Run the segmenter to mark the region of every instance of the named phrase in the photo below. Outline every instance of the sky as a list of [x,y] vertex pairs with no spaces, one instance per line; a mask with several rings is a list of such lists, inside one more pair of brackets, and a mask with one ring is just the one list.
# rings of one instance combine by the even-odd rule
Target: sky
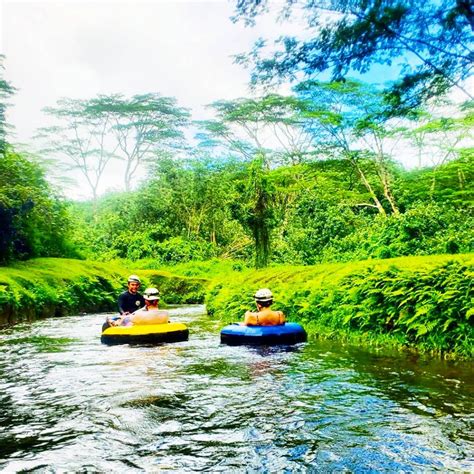
[[[33,138],[37,128],[49,125],[50,118],[41,111],[45,106],[53,106],[60,97],[89,98],[101,93],[121,93],[128,95],[158,91],[161,95],[177,97],[178,105],[192,109],[193,119],[210,118],[210,110],[204,106],[218,99],[230,99],[249,95],[248,83],[249,73],[241,66],[234,64],[232,55],[248,51],[259,36],[274,38],[285,32],[293,32],[301,26],[293,24],[277,25],[272,17],[262,18],[257,29],[248,28],[241,23],[234,24],[229,18],[233,13],[233,3],[222,0],[206,1],[186,0],[122,2],[104,0],[94,1],[38,1],[0,0],[0,52],[5,55],[5,78],[18,89],[11,101],[7,119],[15,128],[11,141],[32,152],[37,144]],[[123,178],[119,169],[109,169],[106,186],[120,185]],[[80,182],[66,191],[74,197],[84,197],[84,187]]]
[[[128,96],[150,92],[176,97],[179,106],[191,109],[193,119],[199,120],[211,118],[211,110],[205,106],[216,100],[251,96],[248,85],[250,72],[234,62],[233,55],[249,51],[259,36],[271,40],[285,34],[305,35],[301,20],[279,24],[273,15],[259,16],[256,28],[245,27],[243,22],[234,23],[230,20],[236,0],[150,0],[146,1],[70,0],[43,1],[39,0],[0,0],[0,53],[6,56],[4,77],[18,89],[7,112],[7,121],[14,126],[14,134],[10,139],[20,150],[37,151],[40,144],[33,138],[37,129],[51,124],[51,118],[42,112],[43,107],[54,106],[61,97],[85,99],[101,94],[121,93]],[[90,198],[90,193],[78,173],[67,173],[76,183],[61,182],[65,195],[75,199]],[[122,188],[123,172],[120,162],[111,161],[100,192]],[[395,75],[382,66],[375,66],[365,81],[394,79]],[[274,0],[271,4],[275,13],[282,3]],[[411,155],[401,150],[400,161]]]

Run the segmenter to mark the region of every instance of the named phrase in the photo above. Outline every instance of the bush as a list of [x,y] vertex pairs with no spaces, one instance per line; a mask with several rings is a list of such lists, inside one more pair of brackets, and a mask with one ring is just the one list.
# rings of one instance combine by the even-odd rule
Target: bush
[[77,256],[69,241],[70,225],[68,209],[65,203],[55,195],[44,177],[44,172],[40,165],[10,150],[2,156],[0,163],[0,264],[17,259],[46,256]]
[[461,209],[446,208],[434,203],[424,204],[420,203],[398,216],[378,217],[370,224],[359,229],[349,236],[333,240],[330,246],[324,249],[323,256],[323,261],[347,261],[374,258],[386,259],[401,256],[465,253],[474,251],[474,238],[472,232],[474,225],[474,219],[469,210]]

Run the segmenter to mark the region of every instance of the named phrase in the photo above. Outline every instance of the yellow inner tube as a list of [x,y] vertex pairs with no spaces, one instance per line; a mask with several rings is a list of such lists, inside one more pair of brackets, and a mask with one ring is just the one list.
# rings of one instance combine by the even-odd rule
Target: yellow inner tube
[[163,324],[147,325],[125,326],[113,326],[108,328],[102,332],[102,335],[117,335],[115,336],[124,335],[135,336],[151,334],[163,334],[171,332],[187,330],[187,326],[181,323],[165,323]]

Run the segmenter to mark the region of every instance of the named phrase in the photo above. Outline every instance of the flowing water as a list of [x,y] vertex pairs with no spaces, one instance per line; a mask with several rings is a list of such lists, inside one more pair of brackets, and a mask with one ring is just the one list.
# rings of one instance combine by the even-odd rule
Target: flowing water
[[105,315],[87,315],[45,320],[0,331],[0,472],[61,472],[367,472],[474,471],[473,396],[474,368],[470,363],[452,363],[402,354],[372,351],[338,343],[313,340],[295,347],[266,348],[228,347],[219,344],[220,323],[209,320],[202,306],[172,308],[171,319],[189,324],[190,341],[151,347],[122,345],[110,347],[100,344],[100,328]]

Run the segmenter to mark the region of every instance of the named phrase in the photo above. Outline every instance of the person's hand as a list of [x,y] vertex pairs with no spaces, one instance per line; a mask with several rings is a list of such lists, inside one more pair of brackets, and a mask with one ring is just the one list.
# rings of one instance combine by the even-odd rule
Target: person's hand
[[108,317],[107,320],[108,324],[111,326],[118,326],[121,322],[123,318],[122,319],[122,316],[117,317],[116,316],[112,317]]

